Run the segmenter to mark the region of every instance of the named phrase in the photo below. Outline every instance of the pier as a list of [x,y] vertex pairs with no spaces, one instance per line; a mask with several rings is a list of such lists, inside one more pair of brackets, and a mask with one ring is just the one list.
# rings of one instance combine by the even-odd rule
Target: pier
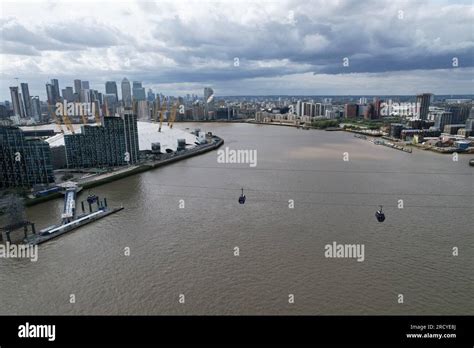
[[[37,245],[45,242],[83,226],[94,221],[98,220],[122,210],[123,207],[108,209],[107,200],[104,196],[102,202],[97,195],[91,195],[87,197],[87,201],[89,210],[90,211],[86,212],[84,201],[81,202],[82,213],[76,218],[76,195],[78,190],[77,186],[73,185],[64,191],[64,205],[63,212],[61,216],[61,224],[50,226],[43,229],[38,232],[37,234],[33,223],[25,222],[32,225],[32,233],[28,235],[27,230],[27,226],[24,227],[25,231],[24,244]],[[96,206],[96,210],[92,209],[95,204]],[[8,240],[9,242],[9,234],[7,234]]]

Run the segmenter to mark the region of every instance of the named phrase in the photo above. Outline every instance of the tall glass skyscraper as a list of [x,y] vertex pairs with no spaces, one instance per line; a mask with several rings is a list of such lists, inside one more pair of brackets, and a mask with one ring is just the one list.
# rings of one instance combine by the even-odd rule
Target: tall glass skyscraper
[[131,86],[129,80],[126,78],[125,77],[122,81],[121,85],[122,99],[123,105],[128,108],[132,106],[132,99]]

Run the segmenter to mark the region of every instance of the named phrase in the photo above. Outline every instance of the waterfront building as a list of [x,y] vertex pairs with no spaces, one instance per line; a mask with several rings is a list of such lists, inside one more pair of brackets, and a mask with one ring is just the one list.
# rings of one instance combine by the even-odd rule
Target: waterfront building
[[435,122],[434,127],[442,131],[444,130],[445,125],[449,125],[453,123],[452,121],[453,117],[452,113],[450,112],[440,111],[442,112],[437,112],[433,114],[434,120]]
[[401,137],[401,133],[404,127],[403,124],[396,123],[392,123],[391,125],[390,123],[390,131],[389,133],[390,137],[399,139]]
[[18,187],[29,188],[35,185],[54,183],[54,177],[49,144],[44,141],[34,138],[26,138],[23,132],[20,128],[12,126],[0,126],[0,188]]
[[470,111],[471,107],[471,104],[458,104],[456,105],[449,105],[446,107],[446,111],[452,113],[452,120],[453,124],[458,124],[465,123],[469,116]]
[[449,125],[445,125],[444,128],[444,133],[447,133],[451,135],[457,135],[460,129],[464,129],[465,128],[465,124],[451,124]]
[[137,119],[135,114],[126,111],[122,117],[103,117],[103,125],[99,126],[82,125],[80,134],[70,134],[64,136],[65,144],[67,168],[76,168],[107,167],[119,166],[137,163],[139,156]]
[[433,96],[433,94],[429,93],[424,93],[416,96],[416,104],[417,116],[422,120],[426,120],[428,115],[430,103]]
[[345,104],[345,114],[344,112],[345,118],[356,118],[358,114],[358,105],[356,104]]

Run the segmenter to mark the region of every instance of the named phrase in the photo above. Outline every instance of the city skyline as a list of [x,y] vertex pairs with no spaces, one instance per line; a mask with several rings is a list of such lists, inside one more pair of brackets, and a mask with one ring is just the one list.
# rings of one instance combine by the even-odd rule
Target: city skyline
[[[106,1],[81,3],[75,2],[2,2],[1,34],[3,43],[0,56],[5,63],[1,68],[2,86],[0,100],[10,100],[9,87],[25,82],[29,84],[30,94],[45,99],[45,83],[53,79],[59,79],[61,89],[73,85],[73,79],[90,80],[90,88],[102,91],[107,80],[119,84],[125,76],[131,81],[142,81],[144,86],[165,95],[201,94],[203,87],[210,86],[220,95],[409,95],[429,91],[435,94],[472,94],[474,40],[470,24],[474,17],[472,6],[467,1],[363,2],[344,1],[333,4],[305,3],[301,1],[283,1],[269,2],[263,7],[247,2],[207,2],[163,3],[131,1],[121,2]],[[441,26],[441,22],[449,22],[450,26]]]

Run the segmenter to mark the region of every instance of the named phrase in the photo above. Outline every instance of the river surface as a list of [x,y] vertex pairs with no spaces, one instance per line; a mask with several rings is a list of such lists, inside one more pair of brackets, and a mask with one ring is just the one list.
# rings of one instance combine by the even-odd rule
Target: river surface
[[[224,148],[257,150],[257,166],[218,163],[216,151],[94,188],[92,192],[107,199],[110,207],[124,205],[124,210],[39,246],[38,262],[22,259],[0,259],[0,314],[316,314],[474,314],[474,294],[473,168],[468,166],[469,156],[460,156],[459,161],[453,161],[451,156],[416,150],[411,154],[376,145],[347,133],[304,130],[286,127],[243,124],[182,124],[174,125],[181,128],[198,126],[225,139]],[[59,199],[28,208],[26,217],[40,228],[58,223],[64,203]],[[364,262],[359,262],[354,258],[325,258],[325,245],[334,243],[364,245]],[[379,205],[383,205],[387,217],[384,223],[378,223],[373,215]],[[248,200],[241,206],[237,201],[242,186]],[[453,247],[459,248],[459,256],[453,256]],[[88,192],[82,192],[78,200],[84,200]],[[398,209],[399,199],[403,199],[403,209]],[[289,209],[289,200],[294,200],[294,209]],[[70,303],[70,294],[75,294],[75,303]],[[294,303],[289,303],[289,294],[294,295]],[[184,295],[184,304],[179,302],[180,293]],[[125,255],[125,248],[130,248],[130,256]],[[180,200],[184,200],[184,208],[179,208]],[[346,151],[349,161],[342,160]]]

